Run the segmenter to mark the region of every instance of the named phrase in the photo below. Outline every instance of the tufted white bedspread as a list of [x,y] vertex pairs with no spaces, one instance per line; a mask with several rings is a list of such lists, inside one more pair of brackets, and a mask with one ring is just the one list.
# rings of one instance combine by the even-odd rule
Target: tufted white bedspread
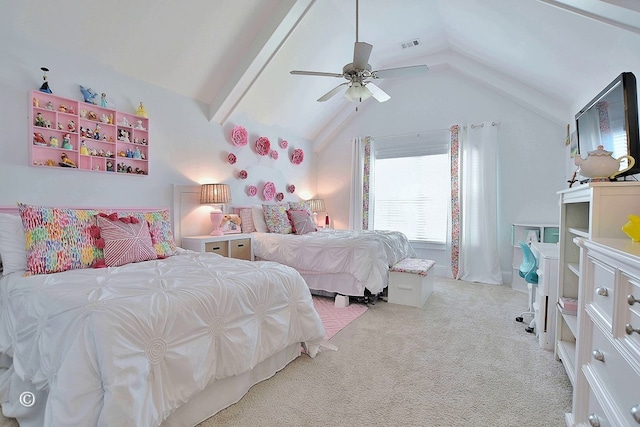
[[295,343],[304,343],[308,354],[314,357],[324,336],[324,330],[305,282],[297,271],[284,265],[268,262],[250,262],[180,250],[178,255],[164,259],[105,269],[83,269],[54,274],[25,277],[15,273],[0,278],[0,369],[0,403],[14,398],[29,385],[34,391],[38,405],[27,410],[43,410],[44,426],[156,426],[180,405],[214,381],[245,372],[275,353]]
[[403,233],[392,231],[368,231],[326,230],[302,235],[253,232],[253,247],[255,256],[265,260],[274,261],[293,267],[302,272],[345,273],[352,275],[356,279],[358,289],[362,292],[366,288],[374,294],[381,292],[387,284],[388,268],[403,259],[416,254]]

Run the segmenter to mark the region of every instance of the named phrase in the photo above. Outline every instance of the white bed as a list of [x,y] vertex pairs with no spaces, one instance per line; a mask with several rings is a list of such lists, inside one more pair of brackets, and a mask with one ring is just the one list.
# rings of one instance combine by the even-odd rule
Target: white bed
[[83,268],[57,273],[26,276],[20,271],[0,276],[0,399],[4,415],[17,418],[23,426],[105,425],[166,426],[171,425],[192,426],[240,399],[252,385],[271,376],[301,354],[301,345],[309,356],[314,357],[324,336],[324,330],[307,286],[298,272],[286,266],[270,262],[249,262],[177,249],[177,254],[166,258],[100,269]]
[[253,248],[255,256],[259,259],[273,261],[290,266],[299,271],[311,290],[353,296],[364,296],[367,291],[374,295],[381,293],[388,284],[388,268],[405,258],[416,255],[404,233],[392,231],[369,231],[324,230],[300,235],[253,232]]

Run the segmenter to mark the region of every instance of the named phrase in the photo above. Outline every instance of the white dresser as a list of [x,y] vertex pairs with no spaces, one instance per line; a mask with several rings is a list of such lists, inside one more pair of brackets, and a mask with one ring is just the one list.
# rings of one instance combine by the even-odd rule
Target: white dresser
[[546,243],[534,242],[531,246],[532,251],[537,261],[537,268],[538,282],[535,299],[534,306],[536,333],[538,337],[540,347],[549,350],[553,350],[555,345],[556,307],[556,302],[558,298],[557,292],[558,272],[559,245],[555,243]]
[[573,416],[568,418],[568,425],[595,426],[640,426],[640,243],[634,243],[629,239],[598,238],[594,239],[576,238],[575,242],[580,248],[580,304],[578,310],[579,333],[576,339],[576,374],[573,399]]

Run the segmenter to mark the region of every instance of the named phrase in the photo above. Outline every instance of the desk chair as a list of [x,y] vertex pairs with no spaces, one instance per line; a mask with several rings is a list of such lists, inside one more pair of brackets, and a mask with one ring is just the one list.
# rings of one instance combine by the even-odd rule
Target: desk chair
[[519,273],[520,277],[524,278],[527,284],[529,295],[529,305],[528,310],[521,313],[515,320],[523,323],[525,315],[531,315],[532,319],[525,331],[531,333],[535,333],[535,318],[534,305],[537,285],[538,281],[537,268],[537,261],[531,249],[527,243],[519,242],[523,255],[523,260],[519,268]]

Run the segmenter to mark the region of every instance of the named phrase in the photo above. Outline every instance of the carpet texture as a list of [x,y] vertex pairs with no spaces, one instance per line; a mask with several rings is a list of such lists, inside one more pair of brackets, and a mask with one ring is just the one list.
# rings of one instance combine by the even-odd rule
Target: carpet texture
[[[422,309],[378,302],[329,341],[338,347],[339,351],[323,351],[314,359],[302,355],[271,378],[256,385],[237,403],[201,423],[198,427],[231,426],[381,426],[482,427],[564,426],[564,413],[571,410],[571,386],[560,362],[555,360],[552,352],[541,349],[533,335],[525,332],[523,324],[513,320],[527,305],[527,296],[508,287],[468,283],[436,278],[432,295]],[[0,416],[0,425],[16,425],[8,422]]]
[[352,303],[349,306],[341,308],[336,308],[333,298],[317,296],[313,296],[313,303],[322,321],[325,331],[325,339],[328,340],[334,336],[338,332],[367,311],[368,305]]

